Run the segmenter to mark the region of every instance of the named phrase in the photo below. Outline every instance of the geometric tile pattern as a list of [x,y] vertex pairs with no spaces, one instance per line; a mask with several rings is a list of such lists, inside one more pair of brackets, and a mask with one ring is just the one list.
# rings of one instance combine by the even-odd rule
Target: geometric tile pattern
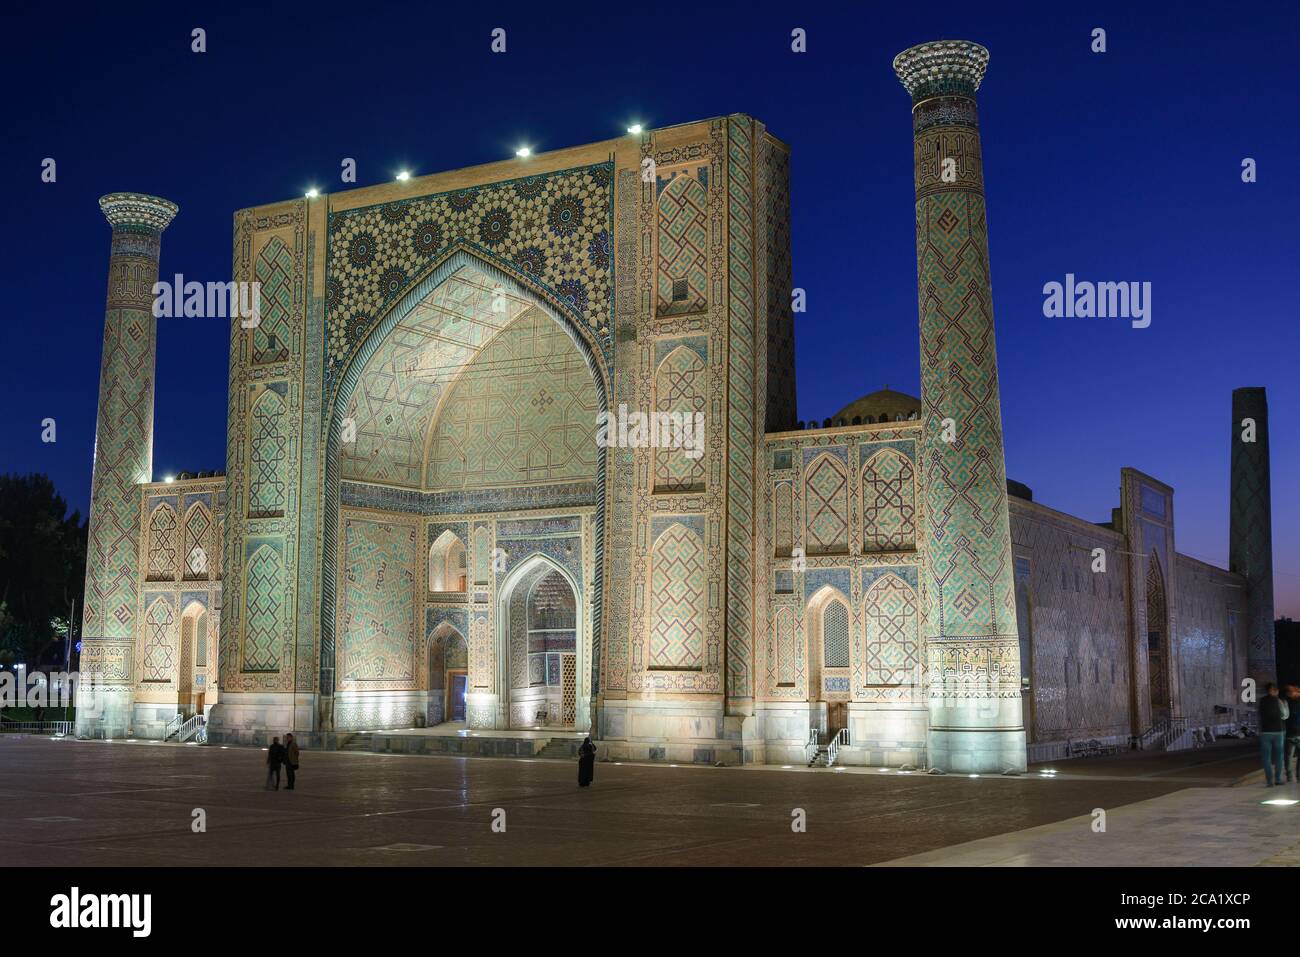
[[326,307],[327,333],[326,394],[332,394],[346,362],[376,320],[453,244],[461,243],[491,261],[501,263],[559,301],[608,348],[611,298],[610,209],[612,202],[612,170],[609,162],[456,191],[335,212],[329,216]]
[[848,475],[838,459],[830,455],[822,455],[816,459],[806,473],[807,542],[806,549],[808,555],[847,552],[849,523],[848,502]]
[[417,566],[417,525],[367,520],[349,516],[344,519],[343,582],[339,640],[339,670],[342,683],[365,682],[369,688],[383,682],[408,681],[414,677],[415,643],[415,570]]
[[287,440],[282,427],[285,405],[280,393],[273,389],[266,389],[255,402],[251,414],[250,471],[248,497],[249,503],[248,516],[277,516],[283,514],[286,492],[286,462]]
[[85,600],[82,633],[85,638],[136,638],[137,588],[141,526],[140,502],[137,484],[151,480],[156,319],[152,315],[152,287],[157,279],[161,230],[143,225],[115,224],[111,242],[108,291],[104,326],[87,551]]
[[[706,485],[704,491],[655,493],[655,449],[633,449],[612,455],[616,481],[630,491],[630,515],[623,525],[631,556],[617,559],[628,567],[632,589],[616,593],[608,654],[602,657],[604,689],[729,696],[729,714],[747,714],[746,704],[736,698],[749,695],[749,649],[754,625],[747,612],[752,592],[752,523],[733,535],[728,513],[754,514],[752,498],[732,497],[733,464],[754,455],[754,434],[750,430],[746,447],[733,449],[728,420],[744,417],[730,402],[734,391],[748,389],[752,422],[753,382],[743,383],[745,358],[728,359],[733,312],[743,304],[726,291],[730,174],[719,175],[727,159],[727,120],[720,119],[696,125],[693,137],[657,146],[655,134],[642,135],[641,163],[653,162],[659,172],[706,167],[710,174],[705,188],[709,229],[708,266],[710,311],[660,317],[657,312],[659,218],[654,185],[631,183],[635,191],[618,196],[635,200],[637,233],[621,228],[618,250],[634,253],[635,268],[619,272],[634,282],[627,288],[620,282],[618,360],[630,374],[620,380],[616,402],[634,409],[654,410],[655,374],[665,355],[681,344],[697,351],[708,364],[708,424],[712,430],[705,440]],[[672,521],[691,526],[707,545],[702,561],[703,614],[697,623],[701,649],[698,668],[658,669],[652,665],[651,644],[655,630],[653,543]],[[753,475],[742,476],[752,491]],[[620,531],[611,529],[613,542]]]
[[209,578],[210,574],[209,564],[211,555],[216,554],[209,537],[214,529],[211,516],[206,506],[201,503],[197,503],[188,509],[184,527],[185,570],[184,577],[189,580],[200,580]]
[[[922,403],[921,471],[927,560],[922,591],[929,703],[936,728],[978,728],[1022,734],[1020,659],[994,329],[982,165],[975,93],[987,62],[987,51],[975,44],[954,42],[916,47],[897,56],[894,69],[912,96]],[[944,730],[938,736],[959,748],[969,746],[954,739]]]
[[[983,197],[979,193],[957,189],[926,195],[918,184],[917,212],[921,310],[922,393],[926,424],[923,434],[923,482],[927,498],[930,607],[928,634],[932,637],[992,636],[1014,633],[1014,604],[1001,425],[988,272]],[[944,442],[942,419],[955,421],[956,441]],[[918,151],[929,146],[918,139]]]
[[773,537],[776,556],[790,556],[793,545],[793,520],[792,483],[782,482],[776,485],[774,495]]
[[289,357],[290,320],[292,315],[293,279],[293,258],[286,244],[278,236],[270,239],[257,256],[254,273],[260,288],[260,313],[252,337],[252,363],[261,364],[283,361]]
[[707,213],[707,198],[705,188],[693,173],[707,175],[707,167],[694,171],[681,170],[663,187],[658,199],[658,279],[657,314],[663,316],[700,312],[707,308],[709,231]]
[[253,552],[246,564],[245,573],[244,644],[241,671],[256,672],[274,672],[280,670],[286,612],[284,595],[285,579],[284,563],[280,551],[269,544],[261,544]]
[[175,511],[168,505],[164,504],[156,508],[150,516],[148,542],[149,540],[148,577],[152,580],[171,580],[176,577],[177,539],[177,521]]
[[914,471],[911,462],[894,449],[885,448],[873,455],[862,468],[862,480],[864,551],[895,550],[915,547],[915,488]]
[[653,569],[651,595],[652,621],[648,667],[662,669],[695,669],[701,666],[703,655],[703,632],[706,612],[704,583],[706,571],[703,543],[698,533],[682,524],[675,522],[658,536],[653,549]]
[[594,436],[599,396],[585,361],[564,329],[541,309],[529,309],[482,348],[453,381],[430,428],[424,486],[433,489],[529,485],[595,477],[600,450]]
[[486,585],[489,581],[491,571],[492,549],[492,535],[490,527],[485,524],[477,527],[474,532],[473,539],[473,565],[474,569],[473,582],[477,585]]
[[[759,595],[765,605],[759,620],[766,622],[765,657],[760,673],[765,676],[767,697],[778,700],[852,700],[921,706],[920,689],[909,683],[898,685],[871,685],[866,676],[862,595],[883,575],[896,575],[918,593],[919,556],[902,553],[863,550],[862,543],[873,541],[872,516],[862,505],[873,498],[857,483],[870,480],[872,472],[865,464],[886,462],[882,450],[898,455],[903,466],[910,466],[921,424],[907,421],[895,427],[829,434],[810,432],[805,436],[769,438],[764,456],[773,462],[765,483],[764,521],[758,539],[765,553],[776,558],[767,565],[774,588]],[[809,512],[816,520],[825,500],[808,491],[809,477],[829,459],[841,467],[816,480],[832,491],[840,485],[839,473],[848,476],[843,505],[836,503],[822,519],[834,529],[832,537],[847,525],[847,532],[836,550],[818,552],[819,542],[805,526]],[[844,603],[848,633],[848,673],[823,673],[826,665],[825,614],[833,598]],[[808,643],[809,668],[806,672],[802,652],[790,661],[775,656],[776,615],[786,607],[796,608],[791,642]],[[804,549],[807,567],[802,573],[784,568],[783,545],[786,555],[796,547]],[[781,668],[793,669],[794,683],[775,680]],[[919,504],[913,498],[913,523],[919,522]],[[786,533],[787,497],[792,528]]]
[[[234,280],[261,284],[259,322],[250,329],[231,321],[226,474],[226,514],[216,546],[225,550],[208,564],[228,564],[232,573],[224,578],[221,611],[220,681],[222,692],[260,694],[319,688],[322,660],[333,652],[320,641],[321,594],[327,574],[319,562],[320,491],[315,478],[320,459],[319,429],[323,354],[322,279],[324,240],[321,221],[325,204],[299,199],[239,211],[235,216]],[[264,544],[268,549],[253,563],[264,572],[274,563],[278,590],[246,594],[250,561]],[[265,587],[266,577],[254,575],[254,587]],[[245,619],[250,609],[258,615],[256,622]]]
[[[632,596],[638,585],[633,569],[635,560],[644,561],[644,555],[634,556],[637,524],[633,513],[636,491],[636,449],[616,448],[609,452],[608,568],[604,607],[604,642],[597,646],[594,674],[599,690],[626,690],[628,683],[628,668],[633,617]],[[642,193],[639,169],[618,170],[614,219],[615,249],[615,328],[625,331],[615,339],[611,406],[635,398],[639,349],[635,333],[639,317],[638,245],[642,238],[638,230],[639,201]]]
[[150,682],[165,682],[173,679],[175,666],[175,652],[173,640],[174,616],[171,606],[165,599],[160,598],[151,604],[146,614],[145,619],[142,680]]
[[[687,346],[678,346],[661,363],[655,377],[656,412],[673,414],[694,428],[697,414],[702,422],[707,400],[707,365],[701,356]],[[655,491],[700,491],[705,487],[706,459],[703,454],[696,455],[692,448],[660,448],[656,452]],[[702,445],[705,432],[693,432],[691,438]]]
[[889,574],[877,580],[863,598],[866,618],[866,682],[875,685],[892,685],[912,683],[918,679],[921,662],[917,632],[918,620],[916,595],[912,588],[895,575]]
[[795,685],[797,678],[797,671],[795,637],[795,614],[790,608],[782,608],[777,613],[775,621],[775,646],[774,655],[769,657],[776,662],[776,682],[782,685]]
[[[418,489],[424,482],[424,461],[431,427],[438,409],[449,405],[446,396],[453,379],[469,377],[475,384],[499,365],[483,364],[471,374],[469,364],[490,343],[499,340],[531,305],[525,299],[494,288],[493,280],[477,269],[465,268],[452,275],[411,308],[367,361],[354,390],[345,416],[354,422],[352,439],[341,446],[342,477]],[[539,364],[530,360],[525,369],[543,371]]]
[[727,444],[726,661],[726,695],[734,699],[751,697],[752,641],[755,626],[753,600],[753,530],[756,523],[754,438],[760,431],[755,413],[758,359],[755,327],[757,320],[755,242],[755,121],[748,117],[731,116],[727,124],[727,327],[728,347]]

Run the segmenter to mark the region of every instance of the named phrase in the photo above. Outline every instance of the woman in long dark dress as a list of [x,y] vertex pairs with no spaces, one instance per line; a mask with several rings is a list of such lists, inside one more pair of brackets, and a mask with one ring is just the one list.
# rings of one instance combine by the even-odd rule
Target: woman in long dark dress
[[596,748],[589,737],[586,737],[579,749],[579,758],[578,781],[580,787],[586,787],[590,785],[594,776],[594,760],[596,752]]

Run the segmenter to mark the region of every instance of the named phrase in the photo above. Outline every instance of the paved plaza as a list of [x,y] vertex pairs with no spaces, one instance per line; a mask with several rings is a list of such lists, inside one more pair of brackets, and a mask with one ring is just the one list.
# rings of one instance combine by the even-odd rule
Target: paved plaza
[[[1298,809],[1260,806],[1263,787],[1228,787],[1255,767],[1255,747],[1231,744],[1201,751],[1062,762],[1053,776],[1036,769],[1022,777],[933,776],[867,769],[729,768],[598,764],[594,788],[578,789],[575,764],[563,761],[409,756],[346,752],[305,752],[296,791],[263,791],[264,752],[248,749],[6,736],[0,739],[0,856],[10,865],[673,865],[829,865],[985,863],[1212,863],[1217,852],[1250,830],[1252,817],[1272,828],[1295,819]],[[1294,851],[1295,826],[1288,840],[1261,831],[1239,863]],[[1109,809],[1108,834],[1092,834],[1090,813],[1097,807]],[[1214,830],[1215,815],[1231,814],[1232,830]],[[206,833],[192,831],[195,808],[206,815]],[[791,830],[796,808],[806,814],[806,832]],[[505,832],[492,829],[501,809]]]

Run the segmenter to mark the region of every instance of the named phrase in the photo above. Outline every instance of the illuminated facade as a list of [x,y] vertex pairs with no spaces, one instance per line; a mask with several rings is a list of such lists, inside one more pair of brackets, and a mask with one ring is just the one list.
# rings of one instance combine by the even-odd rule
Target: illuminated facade
[[[211,741],[255,743],[292,728],[304,742],[336,747],[347,734],[406,727],[588,731],[612,758],[707,763],[800,762],[842,729],[840,762],[993,771],[1024,769],[1027,754],[1054,755],[1076,737],[1174,741],[1182,725],[1228,724],[1246,642],[1244,579],[1174,553],[1171,488],[1126,469],[1124,498],[1110,526],[1096,526],[1006,494],[975,96],[988,54],[974,43],[946,42],[906,50],[894,63],[914,102],[922,398],[874,392],[819,429],[796,421],[788,149],[752,117],[736,114],[531,157],[237,212],[234,280],[260,286],[258,321],[231,320],[226,475],[150,483],[154,319],[146,311],[168,202],[141,196],[129,246],[115,221],[112,273],[135,277],[129,313],[111,284],[101,394],[101,442],[109,414],[115,438],[96,458],[83,664],[115,689],[114,704],[79,715],[79,734],[162,736],[177,711],[206,710]],[[622,409],[703,417],[702,442],[694,448],[596,441],[597,416]],[[1111,552],[1107,572],[1077,579],[1092,543]],[[212,555],[201,580],[189,563],[201,535]],[[138,331],[129,357],[116,348],[124,320]]]

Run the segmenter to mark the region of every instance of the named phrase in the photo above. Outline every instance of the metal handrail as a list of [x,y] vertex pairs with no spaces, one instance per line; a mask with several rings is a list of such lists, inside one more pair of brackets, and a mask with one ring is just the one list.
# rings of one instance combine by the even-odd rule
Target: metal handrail
[[809,735],[808,740],[805,745],[805,760],[810,763],[815,757],[820,746],[820,729],[812,726],[809,730]]
[[51,734],[57,736],[62,736],[72,734],[74,722],[66,721],[14,722],[7,720],[0,724],[0,732],[8,733]]
[[849,743],[849,730],[847,727],[839,730],[833,737],[828,746],[826,766],[830,767],[834,765],[839,749],[842,745],[846,747]]
[[1149,742],[1157,738],[1163,738],[1168,735],[1171,728],[1171,719],[1163,718],[1153,723],[1148,729],[1135,737],[1138,750],[1146,750]]
[[206,721],[205,716],[201,713],[197,713],[181,725],[177,733],[177,738],[178,742],[183,743],[187,741],[205,727]]
[[178,712],[165,726],[163,741],[169,740],[179,729],[185,720],[183,714]]

